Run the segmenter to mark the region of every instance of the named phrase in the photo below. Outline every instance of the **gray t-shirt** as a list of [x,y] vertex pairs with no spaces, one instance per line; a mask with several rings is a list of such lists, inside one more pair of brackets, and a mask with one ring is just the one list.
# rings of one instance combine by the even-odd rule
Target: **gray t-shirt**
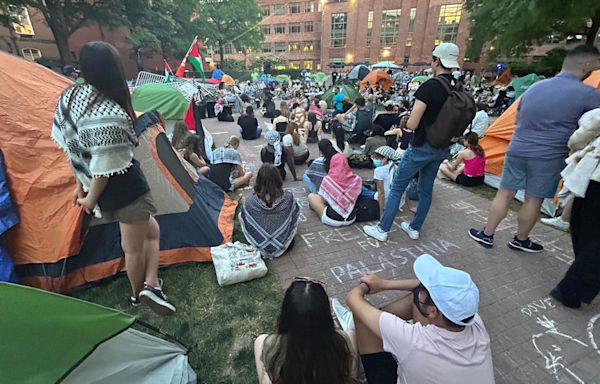
[[553,78],[535,84],[525,92],[521,99],[517,116],[517,125],[507,151],[509,155],[528,158],[549,159],[567,158],[569,152],[567,144],[570,136],[577,128],[579,119],[585,112],[600,107],[600,91],[583,83],[571,73],[562,72]]

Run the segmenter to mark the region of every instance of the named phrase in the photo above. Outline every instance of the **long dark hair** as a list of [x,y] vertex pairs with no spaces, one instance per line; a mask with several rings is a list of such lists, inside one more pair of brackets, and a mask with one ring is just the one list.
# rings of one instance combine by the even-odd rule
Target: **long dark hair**
[[337,152],[334,148],[330,140],[326,139],[323,139],[319,141],[318,146],[319,150],[323,156],[325,160],[325,165],[327,172],[329,171],[330,167],[331,159]]
[[470,149],[478,156],[484,157],[485,155],[484,149],[483,149],[479,143],[479,138],[477,133],[473,132],[469,132],[464,138],[467,143],[469,149]]
[[269,163],[263,163],[258,172],[254,187],[254,191],[260,199],[266,203],[270,207],[277,199],[283,195],[283,181],[277,167]]
[[345,148],[345,131],[341,123],[339,124],[335,124],[332,129],[336,142],[338,149],[343,152]]
[[335,329],[327,294],[322,286],[317,283],[301,281],[294,281],[287,290],[283,301],[277,327],[277,333],[284,341],[280,342],[272,360],[268,362],[266,368],[273,380],[273,384],[344,384],[353,382],[351,374],[351,352],[344,338]]
[[318,121],[317,116],[314,112],[309,112],[307,115],[307,119],[311,124],[311,130],[313,130]]
[[101,95],[119,104],[135,123],[136,117],[132,105],[129,89],[125,78],[124,69],[118,52],[115,47],[108,43],[101,41],[94,41],[86,44],[80,49],[79,60],[82,74],[86,82],[90,84],[99,91]]
[[175,125],[173,131],[173,133],[171,141],[172,146],[176,149],[178,149],[182,148],[184,139],[188,133],[187,125],[183,122],[182,121],[178,121]]
[[195,153],[199,158],[203,159],[203,151],[201,147],[201,140],[199,136],[194,134],[190,134],[184,139],[182,143],[182,147],[184,150],[184,158],[188,158],[190,154]]

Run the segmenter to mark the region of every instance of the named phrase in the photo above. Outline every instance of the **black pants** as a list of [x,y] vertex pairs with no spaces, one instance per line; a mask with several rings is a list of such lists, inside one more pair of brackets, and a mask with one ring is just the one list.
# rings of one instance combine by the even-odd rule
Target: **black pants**
[[298,157],[294,157],[294,164],[297,165],[301,165],[305,163],[306,163],[307,160],[310,154],[309,155],[309,151],[306,152],[306,153]]
[[558,286],[565,299],[576,302],[580,301],[589,304],[600,291],[600,183],[591,180],[584,198],[575,198],[572,209],[570,226],[575,260],[566,273],[563,279]]

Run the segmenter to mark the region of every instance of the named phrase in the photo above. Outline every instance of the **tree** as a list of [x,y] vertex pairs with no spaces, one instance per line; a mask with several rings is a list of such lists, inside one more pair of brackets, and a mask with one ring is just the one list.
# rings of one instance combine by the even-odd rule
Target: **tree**
[[94,22],[111,27],[127,25],[125,1],[115,0],[0,0],[0,9],[12,6],[23,6],[35,8],[41,12],[45,19],[54,36],[61,58],[62,64],[68,64],[72,63],[72,59],[68,43],[69,37],[80,28],[91,22]]
[[236,49],[241,50],[245,48],[258,48],[263,39],[260,23],[262,19],[260,8],[255,0],[197,0],[198,4],[198,17],[194,22],[200,38],[210,45],[214,45],[218,46],[221,59],[221,65],[225,66],[224,53],[224,49],[225,45],[231,43]]
[[557,0],[465,0],[465,8],[470,14],[470,41],[467,55],[472,58],[479,57],[484,45],[488,43],[494,48],[490,56],[518,56],[524,54],[534,45],[542,45],[549,37],[562,38],[578,33],[586,36],[586,44],[592,45],[598,33],[600,25],[600,2],[596,0],[561,1]]

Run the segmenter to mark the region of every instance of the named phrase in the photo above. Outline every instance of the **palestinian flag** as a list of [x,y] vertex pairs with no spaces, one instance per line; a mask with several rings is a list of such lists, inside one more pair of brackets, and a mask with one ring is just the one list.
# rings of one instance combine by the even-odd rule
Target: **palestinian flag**
[[165,78],[164,82],[167,83],[173,82],[172,81],[172,71],[167,61],[165,60],[164,59],[165,69],[164,67],[165,73]]
[[195,70],[200,73],[201,76],[204,80],[205,76],[202,63],[202,58],[199,51],[199,48],[197,39],[195,39],[186,56],[183,60],[177,71],[176,76],[183,77],[185,72],[186,60],[188,60]]

